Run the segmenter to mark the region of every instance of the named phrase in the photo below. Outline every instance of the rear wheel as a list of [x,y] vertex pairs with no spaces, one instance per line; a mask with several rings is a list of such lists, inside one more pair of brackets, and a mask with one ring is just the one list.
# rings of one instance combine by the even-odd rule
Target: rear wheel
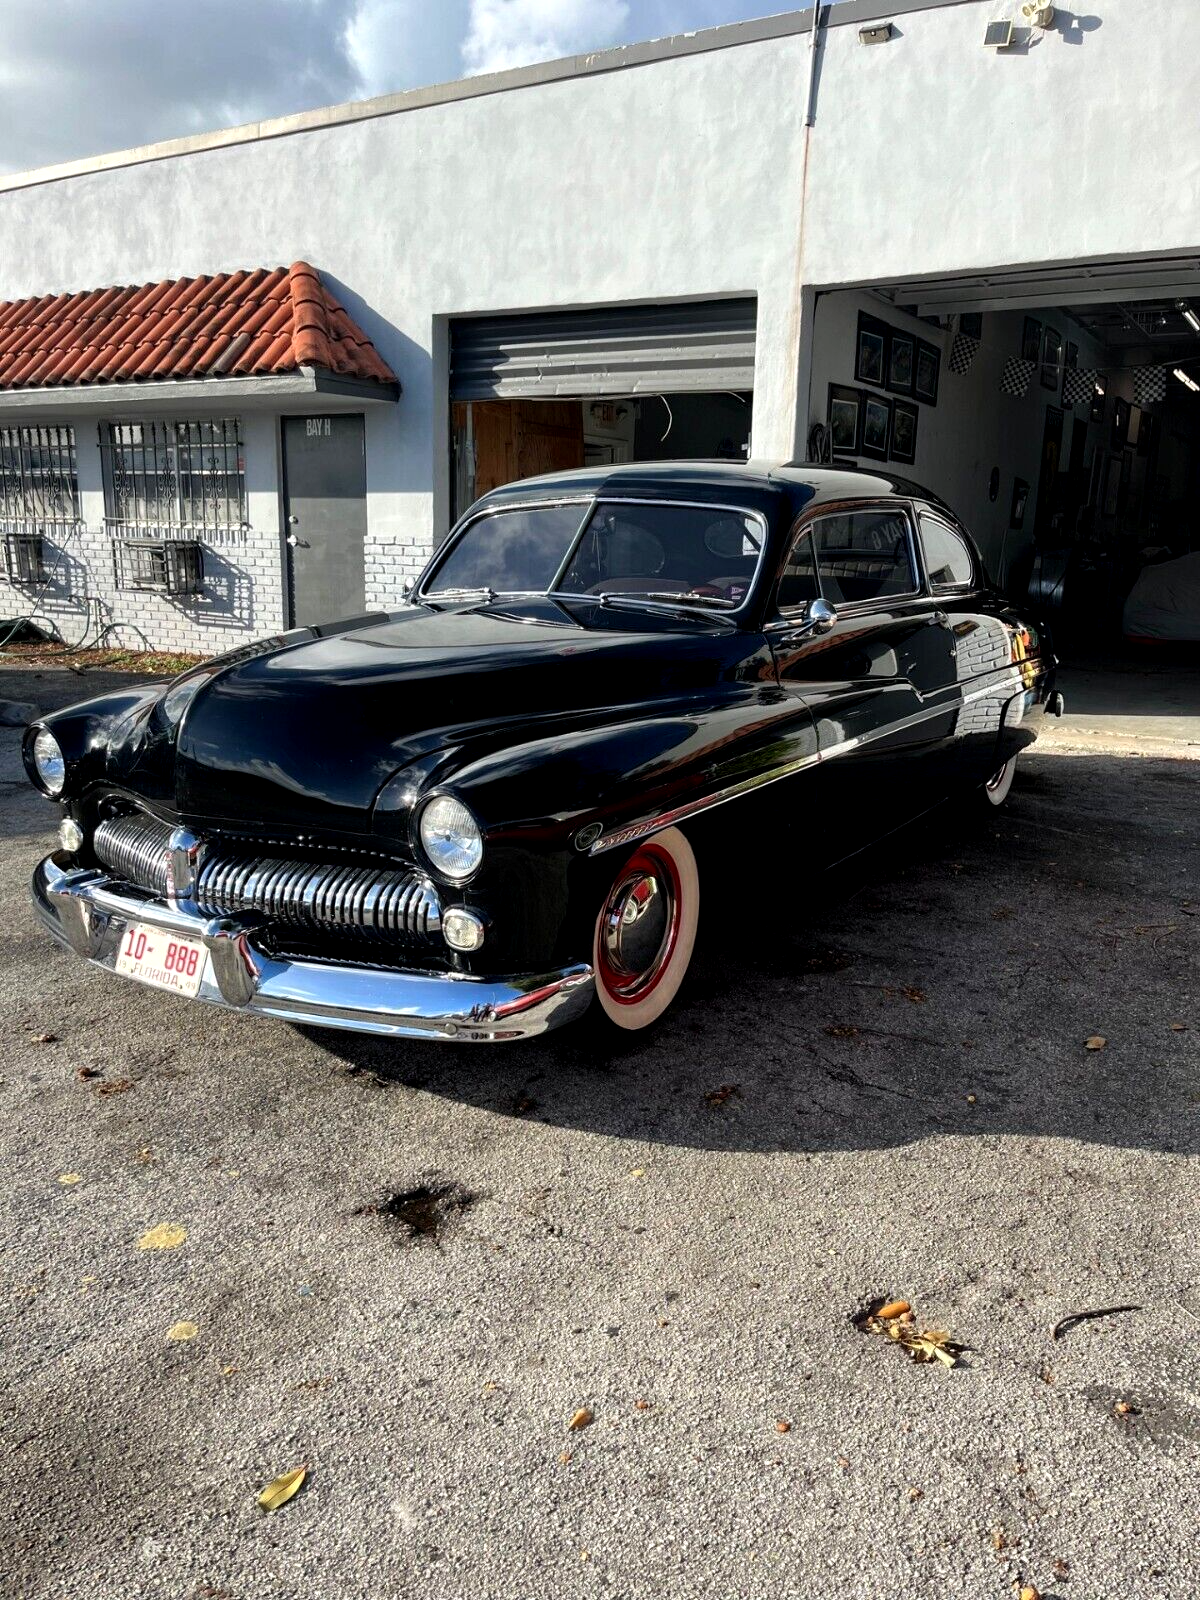
[[678,829],[668,829],[643,843],[616,873],[594,924],[593,954],[597,1000],[606,1017],[618,1028],[631,1031],[644,1028],[659,1018],[675,998],[689,966],[695,942],[699,907],[698,871],[692,847]]

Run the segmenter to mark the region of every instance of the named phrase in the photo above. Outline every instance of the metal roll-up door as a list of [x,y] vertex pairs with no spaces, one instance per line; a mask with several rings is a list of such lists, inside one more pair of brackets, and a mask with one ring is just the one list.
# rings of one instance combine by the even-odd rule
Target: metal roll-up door
[[451,324],[451,399],[456,400],[605,396],[752,389],[755,343],[755,299],[745,298],[664,305],[637,305],[575,311],[461,319]]

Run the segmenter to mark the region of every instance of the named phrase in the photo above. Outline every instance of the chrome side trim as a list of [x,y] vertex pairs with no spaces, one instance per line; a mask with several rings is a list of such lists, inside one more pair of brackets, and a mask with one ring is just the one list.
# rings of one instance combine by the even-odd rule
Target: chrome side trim
[[67,856],[50,856],[36,867],[31,885],[34,908],[50,933],[92,964],[112,972],[128,925],[135,921],[202,941],[208,955],[197,998],[201,1002],[296,1022],[399,1037],[495,1043],[533,1037],[577,1018],[591,1002],[594,980],[591,965],[582,962],[547,973],[487,978],[452,972],[391,970],[267,956],[256,941],[262,919],[253,917],[207,919],[157,899],[140,899],[96,870],[73,868]]
[[1000,669],[1012,676],[1007,680],[1001,677],[954,702],[930,707],[876,730],[827,746],[823,750],[789,763],[768,773],[758,775],[678,806],[645,820],[599,836],[587,853],[593,855],[637,841],[665,828],[818,764],[841,756],[872,742],[906,730],[927,720],[961,710],[963,706],[987,695],[1003,692],[1017,693],[1023,687],[1016,667]]

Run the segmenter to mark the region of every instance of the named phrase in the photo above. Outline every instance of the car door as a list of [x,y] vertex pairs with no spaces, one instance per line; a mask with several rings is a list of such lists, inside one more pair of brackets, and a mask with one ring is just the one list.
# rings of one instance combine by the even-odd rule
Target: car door
[[[803,699],[814,716],[821,757],[820,782],[810,791],[820,796],[820,826],[827,853],[836,857],[864,847],[942,797],[949,782],[959,698],[954,663],[953,638],[946,613],[927,592],[917,555],[911,504],[888,500],[876,502],[857,501],[819,508],[796,525],[777,591],[775,614],[767,625],[781,687]],[[819,597],[832,607],[833,617],[818,626],[811,615],[811,602]]]
[[999,745],[1005,709],[1022,688],[1015,665],[1014,630],[1004,621],[1005,602],[987,586],[976,552],[966,534],[940,509],[919,504],[917,514],[920,544],[931,596],[947,616],[954,647],[955,669],[961,703],[955,748],[954,779],[964,785],[983,782],[993,774],[1003,755]]

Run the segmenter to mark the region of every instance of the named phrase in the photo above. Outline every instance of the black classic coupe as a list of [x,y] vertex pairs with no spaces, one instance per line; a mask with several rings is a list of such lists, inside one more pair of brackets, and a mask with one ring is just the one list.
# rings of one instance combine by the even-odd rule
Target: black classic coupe
[[62,806],[61,847],[35,869],[33,902],[51,932],[95,965],[185,996],[300,1022],[410,1037],[486,1041],[528,1038],[595,1007],[617,1029],[642,1029],[674,999],[694,951],[702,889],[718,916],[739,915],[753,940],[752,883],[765,894],[789,839],[831,865],[956,793],[997,807],[1007,798],[1017,757],[1046,711],[1061,712],[1048,638],[988,584],[972,542],[945,506],[912,483],[867,473],[751,462],[591,468],[508,485],[476,503],[435,553],[402,609],[289,632],[208,662],[170,683],[135,687],[46,717],[27,730],[24,759],[33,782]]

